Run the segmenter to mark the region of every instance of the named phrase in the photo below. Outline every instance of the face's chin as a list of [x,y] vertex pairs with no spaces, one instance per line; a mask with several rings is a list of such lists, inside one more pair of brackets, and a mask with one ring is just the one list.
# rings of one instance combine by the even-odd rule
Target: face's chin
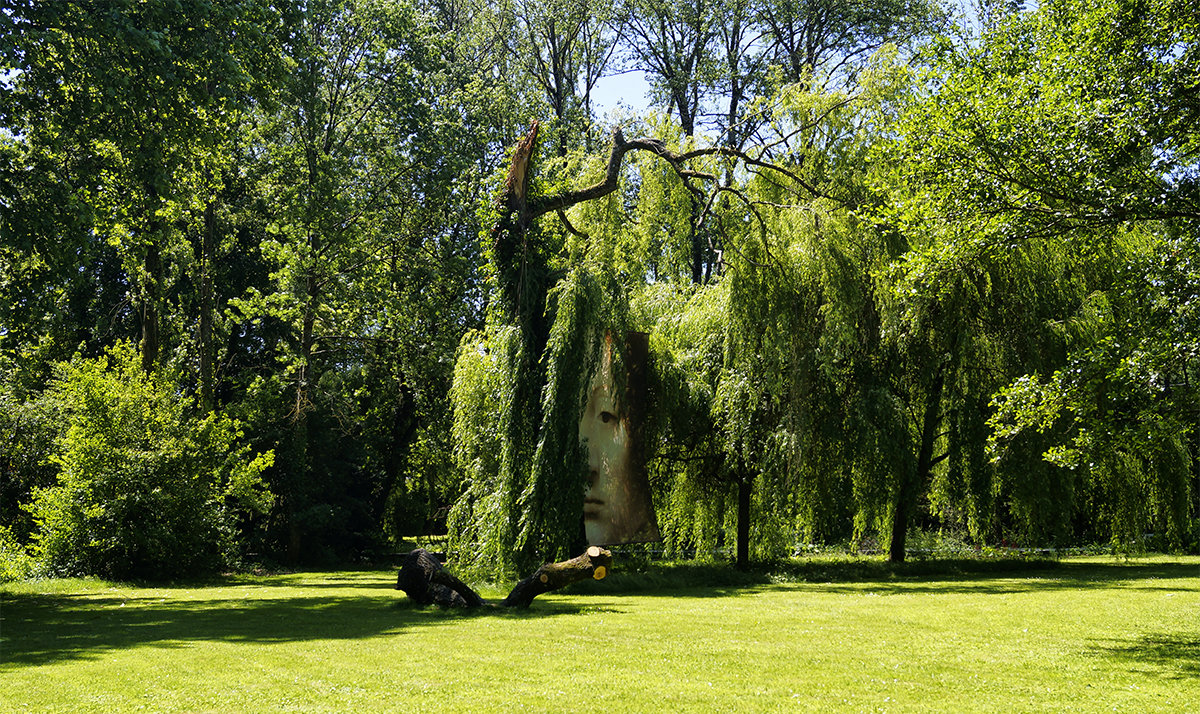
[[589,545],[604,545],[608,544],[608,531],[607,524],[594,517],[590,518],[585,514],[585,520],[584,524],[586,537]]
[[606,535],[611,523],[611,513],[605,501],[589,490],[585,495],[583,510],[586,534],[590,544],[598,544],[597,538],[602,538]]

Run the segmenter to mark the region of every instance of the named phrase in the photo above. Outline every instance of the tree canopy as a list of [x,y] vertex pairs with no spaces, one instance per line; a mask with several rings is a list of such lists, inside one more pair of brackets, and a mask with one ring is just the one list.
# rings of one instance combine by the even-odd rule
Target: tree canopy
[[[4,577],[35,571],[162,578],[261,560],[299,564],[376,558],[437,535],[474,576],[501,578],[578,553],[588,453],[577,432],[591,378],[603,362],[627,360],[624,333],[650,336],[643,445],[663,543],[630,549],[746,563],[834,543],[900,560],[931,539],[977,548],[1105,543],[1117,548],[1200,549],[1200,456],[1197,291],[1200,280],[1200,23],[1187,0],[1051,0],[1025,10],[994,2],[971,17],[934,2],[815,0],[665,0],[517,2],[414,0],[2,2],[0,8],[0,543],[14,558]],[[645,111],[597,114],[596,91],[638,71],[652,88]]]

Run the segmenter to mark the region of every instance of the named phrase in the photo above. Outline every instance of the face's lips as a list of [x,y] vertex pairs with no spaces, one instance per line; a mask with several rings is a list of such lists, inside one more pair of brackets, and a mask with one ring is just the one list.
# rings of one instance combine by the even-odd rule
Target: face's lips
[[583,514],[585,520],[597,520],[601,515],[604,509],[605,502],[599,499],[589,497],[584,499],[584,505]]

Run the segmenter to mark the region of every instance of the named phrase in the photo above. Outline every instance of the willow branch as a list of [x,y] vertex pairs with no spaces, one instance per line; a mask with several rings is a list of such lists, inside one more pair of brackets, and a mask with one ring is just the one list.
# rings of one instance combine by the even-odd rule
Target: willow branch
[[560,208],[557,212],[558,217],[568,232],[580,238],[586,239],[590,238],[588,234],[579,230],[570,222],[564,210]]
[[603,180],[583,189],[571,190],[540,198],[531,198],[528,205],[528,218],[532,220],[551,212],[562,211],[580,203],[604,197],[618,189],[620,172],[625,155],[632,151],[646,151],[666,161],[692,192],[703,202],[703,193],[689,182],[693,179],[716,182],[718,178],[712,174],[695,170],[688,166],[689,162],[705,156],[721,156],[738,160],[747,165],[776,172],[801,186],[816,196],[826,196],[793,172],[783,167],[751,156],[743,151],[726,146],[697,149],[681,153],[670,150],[662,140],[645,137],[626,141],[619,127],[613,132],[611,150]]
[[619,127],[613,132],[612,146],[604,179],[600,182],[579,190],[567,191],[543,198],[531,200],[528,206],[528,215],[530,219],[535,219],[547,213],[563,210],[580,203],[601,198],[615,191],[619,184],[620,171],[625,154],[633,150],[644,150],[666,158],[673,155],[659,139],[642,138],[626,141]]

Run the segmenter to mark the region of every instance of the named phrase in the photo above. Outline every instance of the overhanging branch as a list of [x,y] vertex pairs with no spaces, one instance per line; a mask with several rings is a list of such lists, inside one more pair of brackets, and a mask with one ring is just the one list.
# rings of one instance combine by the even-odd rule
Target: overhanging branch
[[527,218],[532,220],[551,212],[563,211],[577,204],[601,198],[615,191],[618,187],[621,168],[625,155],[632,151],[646,151],[666,161],[684,181],[692,192],[700,194],[699,190],[690,184],[690,179],[717,183],[718,177],[714,174],[698,171],[688,166],[691,161],[708,156],[719,156],[737,160],[748,166],[774,172],[798,185],[815,196],[830,197],[814,187],[794,172],[783,167],[752,156],[741,150],[726,146],[708,147],[680,153],[670,150],[662,140],[645,137],[627,140],[618,127],[613,133],[610,153],[603,180],[582,189],[566,191],[550,196],[528,199]]

